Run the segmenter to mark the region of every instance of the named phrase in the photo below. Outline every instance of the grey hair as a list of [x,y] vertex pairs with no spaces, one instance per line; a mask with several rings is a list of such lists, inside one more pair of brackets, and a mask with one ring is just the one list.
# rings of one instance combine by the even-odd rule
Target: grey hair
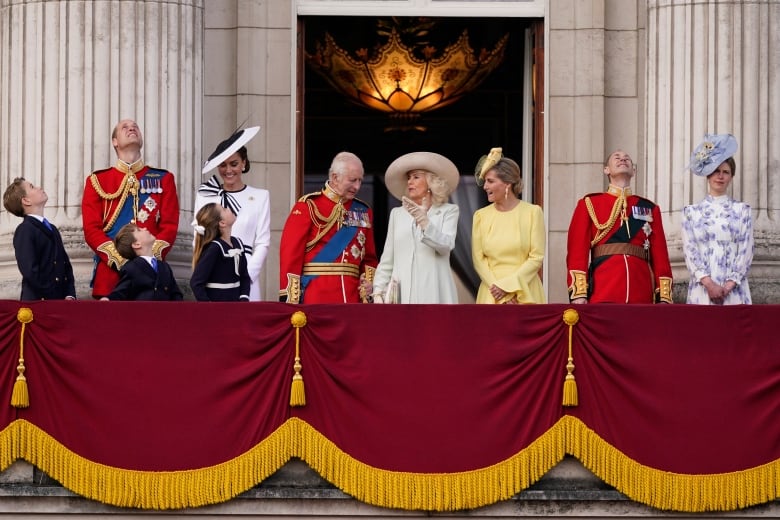
[[329,176],[340,176],[344,173],[345,167],[349,164],[358,164],[362,173],[363,167],[362,161],[354,154],[346,151],[342,151],[335,156],[331,164],[329,171]]

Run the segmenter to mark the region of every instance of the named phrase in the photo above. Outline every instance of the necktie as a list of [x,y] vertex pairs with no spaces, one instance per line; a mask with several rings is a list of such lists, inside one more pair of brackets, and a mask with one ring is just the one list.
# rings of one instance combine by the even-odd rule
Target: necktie
[[43,218],[42,222],[47,229],[51,231],[52,230],[52,226],[49,221],[45,218]]
[[152,257],[151,260],[151,265],[152,267],[155,271],[156,273],[158,270],[158,260],[154,257]]

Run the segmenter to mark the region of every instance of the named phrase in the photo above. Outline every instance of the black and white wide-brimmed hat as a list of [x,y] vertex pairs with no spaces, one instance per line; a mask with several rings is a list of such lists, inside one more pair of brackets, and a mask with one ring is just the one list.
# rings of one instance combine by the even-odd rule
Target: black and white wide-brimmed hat
[[218,144],[215,150],[209,157],[202,170],[202,174],[207,173],[215,168],[248,143],[260,130],[260,126],[256,126],[243,129],[237,131],[227,139]]

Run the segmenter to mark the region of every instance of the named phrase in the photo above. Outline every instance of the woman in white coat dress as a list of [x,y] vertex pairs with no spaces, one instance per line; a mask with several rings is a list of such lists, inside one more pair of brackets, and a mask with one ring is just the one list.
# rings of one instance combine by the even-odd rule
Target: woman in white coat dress
[[194,204],[194,214],[209,202],[215,202],[232,211],[237,216],[232,228],[232,235],[239,238],[244,245],[251,282],[250,293],[250,301],[260,301],[262,297],[260,274],[270,246],[270,200],[269,191],[246,185],[243,180],[243,174],[249,171],[250,165],[245,144],[257,134],[261,127],[250,127],[236,132],[218,145],[203,168],[202,173],[207,173],[216,168],[219,175],[214,175],[199,187]]
[[373,299],[375,303],[402,303],[449,304],[459,302],[450,264],[450,254],[455,245],[459,213],[458,206],[447,202],[450,195],[456,188],[460,177],[456,166],[444,156],[429,152],[415,152],[401,156],[389,166],[385,175],[385,183],[391,194],[402,202],[402,206],[391,210],[386,241],[382,255],[373,280]]

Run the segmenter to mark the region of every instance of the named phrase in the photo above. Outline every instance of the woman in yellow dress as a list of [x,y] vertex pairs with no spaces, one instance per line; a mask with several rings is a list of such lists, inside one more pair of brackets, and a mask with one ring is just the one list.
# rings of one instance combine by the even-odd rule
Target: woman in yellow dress
[[472,261],[481,281],[475,303],[545,303],[544,291],[539,273],[544,257],[546,238],[542,207],[522,201],[518,197],[522,188],[521,170],[516,162],[502,155],[502,148],[493,148],[487,156],[483,156],[478,163],[475,173],[478,185],[483,187],[491,204],[476,211],[473,217],[472,244]]

